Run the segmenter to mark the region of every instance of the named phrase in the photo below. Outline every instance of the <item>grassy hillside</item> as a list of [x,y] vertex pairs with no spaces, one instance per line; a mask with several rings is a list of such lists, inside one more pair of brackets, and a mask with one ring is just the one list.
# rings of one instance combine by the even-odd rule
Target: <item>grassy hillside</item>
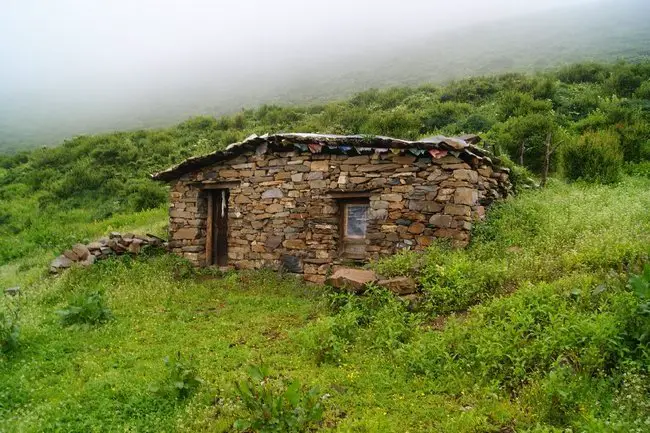
[[[319,288],[303,286],[292,278],[265,273],[231,273],[222,277],[192,270],[178,260],[166,255],[105,261],[89,269],[75,269],[57,279],[42,279],[24,288],[20,299],[21,346],[0,362],[0,431],[232,431],[233,422],[255,417],[243,404],[234,383],[247,377],[247,365],[266,365],[271,371],[265,383],[273,390],[284,390],[283,380],[299,379],[305,393],[314,386],[325,410],[322,422],[312,424],[323,431],[412,432],[564,431],[647,432],[650,387],[648,339],[640,334],[650,323],[638,312],[643,301],[626,286],[629,272],[638,272],[650,252],[649,180],[630,178],[616,186],[567,186],[555,181],[545,190],[527,192],[493,210],[487,222],[478,226],[472,246],[462,251],[447,251],[443,245],[435,246],[424,256],[402,255],[375,265],[385,273],[414,273],[425,285],[425,302],[414,312],[381,291],[362,299],[327,295]],[[98,291],[114,317],[105,324],[64,326],[56,313],[78,297]],[[172,384],[180,379],[162,360],[181,352],[186,381],[198,376],[202,384],[182,399]]]
[[[638,278],[650,256],[650,63],[584,64],[536,75],[509,74],[460,80],[443,87],[403,87],[369,91],[322,105],[286,107],[268,105],[221,118],[196,117],[173,128],[79,137],[54,147],[0,157],[0,288],[21,285],[21,296],[0,295],[0,431],[196,431],[485,432],[647,432],[650,395],[650,271]],[[112,230],[166,233],[166,188],[149,180],[148,174],[194,154],[211,151],[251,134],[278,131],[384,134],[408,138],[437,134],[481,133],[489,149],[524,164],[512,168],[519,195],[491,208],[487,220],[475,226],[471,246],[459,251],[437,243],[424,254],[403,253],[371,265],[385,275],[412,275],[423,285],[422,301],[409,306],[378,290],[363,298],[345,296],[299,283],[292,277],[262,272],[221,274],[195,270],[179,259],[155,251],[135,259],[123,256],[53,278],[47,275],[47,261],[76,241],[90,241]],[[544,189],[529,189],[525,178],[543,173],[545,144],[556,150],[550,161],[551,178]]]
[[67,230],[66,226],[74,221],[87,223],[120,214],[155,208],[166,204],[165,186],[149,181],[148,175],[192,155],[210,152],[254,133],[260,134],[284,131],[381,134],[411,139],[437,134],[479,133],[486,138],[492,150],[519,162],[522,144],[524,148],[524,166],[538,174],[542,171],[545,142],[550,135],[553,147],[558,148],[551,159],[551,171],[562,175],[564,158],[574,150],[581,155],[580,141],[592,140],[591,133],[610,135],[608,145],[615,154],[621,154],[629,170],[648,173],[647,160],[650,156],[650,62],[606,64],[588,63],[567,66],[552,73],[534,75],[512,74],[465,79],[443,86],[399,87],[362,92],[348,99],[319,105],[287,106],[266,105],[231,116],[194,118],[172,128],[76,137],[54,148],[45,148],[0,157],[0,264],[43,250],[49,251],[63,248],[83,234]]
[[[292,61],[279,59],[260,62],[253,68],[233,74],[223,71],[228,59],[209,57],[181,61],[193,73],[166,81],[152,89],[150,79],[130,90],[117,86],[108,94],[97,88],[101,101],[91,92],[47,95],[42,92],[27,94],[0,93],[0,152],[55,144],[67,137],[104,131],[161,127],[196,114],[221,115],[262,104],[304,104],[341,98],[372,87],[434,83],[480,75],[510,72],[532,72],[579,61],[641,61],[650,57],[650,28],[647,24],[650,6],[646,0],[606,0],[472,26],[460,22],[451,30],[442,30],[438,24],[445,17],[431,16],[430,35],[411,40],[406,34],[392,42],[370,47],[354,54],[323,53],[317,50],[307,59]],[[147,93],[140,93],[140,89],[149,89]],[[171,63],[170,69],[179,66]]]

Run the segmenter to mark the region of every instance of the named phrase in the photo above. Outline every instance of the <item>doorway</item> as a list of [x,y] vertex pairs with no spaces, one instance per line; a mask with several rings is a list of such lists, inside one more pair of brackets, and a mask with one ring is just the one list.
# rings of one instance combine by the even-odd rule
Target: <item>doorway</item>
[[228,261],[228,211],[229,189],[214,189],[208,191],[208,225],[207,250],[208,254],[207,261],[209,265],[226,266]]

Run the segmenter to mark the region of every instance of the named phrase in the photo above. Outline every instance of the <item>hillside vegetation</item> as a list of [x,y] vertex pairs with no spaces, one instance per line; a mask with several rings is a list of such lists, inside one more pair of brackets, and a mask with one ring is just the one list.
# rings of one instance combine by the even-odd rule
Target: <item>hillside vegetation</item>
[[[567,166],[567,174],[573,178],[596,176],[602,182],[616,181],[624,163],[628,170],[648,173],[647,160],[650,156],[650,63],[578,64],[565,67],[553,73],[534,75],[511,74],[467,79],[444,86],[397,87],[360,93],[346,100],[311,106],[286,106],[267,105],[220,118],[200,117],[191,119],[173,128],[76,137],[55,148],[45,148],[0,157],[0,264],[40,249],[59,249],[71,243],[77,235],[63,227],[73,221],[90,222],[116,214],[155,208],[166,203],[165,187],[150,181],[148,175],[192,155],[206,153],[243,139],[251,133],[302,132],[378,134],[410,139],[437,134],[480,133],[491,144],[490,149],[508,156],[538,174],[543,170],[545,144],[550,137],[551,148],[558,148],[550,159],[550,169],[561,175]],[[591,165],[603,165],[600,158],[605,158],[612,170],[607,173],[584,174],[583,170]],[[592,154],[580,149],[586,142],[598,153]],[[568,165],[562,162],[569,155]]]
[[[353,432],[646,432],[650,425],[650,246],[650,63],[587,64],[538,75],[511,74],[462,80],[443,87],[427,86],[366,91],[344,101],[304,107],[265,106],[223,118],[194,118],[174,128],[73,138],[59,147],[3,156],[0,163],[0,287],[21,285],[21,295],[0,297],[0,431],[256,431],[279,432],[330,431]],[[365,297],[351,297],[300,283],[291,277],[260,271],[221,274],[213,270],[196,270],[180,259],[154,250],[135,259],[123,256],[53,278],[46,275],[48,260],[75,241],[88,241],[114,229],[165,234],[166,188],[147,179],[148,174],[194,154],[212,151],[251,134],[279,131],[381,134],[409,138],[438,134],[481,133],[489,149],[524,166],[512,165],[518,195],[492,207],[485,221],[475,226],[470,247],[456,251],[444,243],[435,244],[424,254],[405,252],[370,265],[385,275],[411,275],[422,284],[422,300],[409,305],[376,288]],[[542,175],[546,164],[551,174],[544,188],[532,188],[527,178]]]
[[[236,112],[242,107],[255,107],[265,103],[304,104],[343,98],[372,87],[403,85],[415,86],[430,82],[441,83],[453,79],[508,72],[532,72],[581,61],[611,62],[620,59],[636,62],[650,57],[650,27],[646,24],[650,11],[650,3],[645,0],[602,0],[569,3],[556,9],[470,25],[477,17],[451,22],[445,18],[444,11],[429,17],[425,27],[415,24],[412,32],[387,32],[395,36],[390,41],[368,44],[367,48],[343,50],[317,46],[296,58],[272,51],[253,59],[233,59],[209,53],[198,57],[188,48],[188,59],[167,58],[163,68],[151,71],[152,65],[133,69],[129,75],[130,85],[112,84],[111,77],[93,76],[98,83],[94,89],[55,88],[51,92],[15,93],[10,81],[0,85],[0,151],[55,144],[68,136],[115,130],[127,130],[165,126],[196,114],[219,115]],[[350,37],[350,47],[371,36],[360,30]],[[213,41],[216,47],[228,45],[230,41]],[[178,74],[172,72],[182,65],[186,72]],[[377,21],[373,13],[361,20]],[[467,11],[468,16],[478,12]]]
[[[650,180],[629,178],[617,186],[567,186],[554,181],[545,190],[526,192],[492,210],[489,219],[478,227],[473,244],[466,250],[450,251],[440,244],[422,256],[404,254],[374,265],[387,274],[414,273],[425,286],[425,301],[415,312],[382,291],[365,298],[326,295],[321,289],[298,284],[295,279],[262,272],[219,275],[195,271],[176,258],[164,255],[108,260],[87,269],[75,269],[56,279],[40,279],[24,288],[19,303],[20,343],[0,364],[0,430],[10,432],[67,431],[233,431],[234,421],[265,418],[244,405],[234,383],[245,379],[248,364],[268,366],[266,385],[276,397],[294,380],[300,380],[303,397],[313,388],[324,408],[322,421],[306,424],[324,431],[413,432],[568,431],[647,432],[650,395],[647,299],[635,294],[627,284],[630,272],[637,273],[648,259],[650,236]],[[64,326],[56,312],[80,305],[79,298],[90,303],[88,317],[103,316],[97,308],[110,308],[112,317],[105,324]],[[163,362],[164,357],[174,360],[181,353],[181,373]],[[296,429],[270,428],[255,431],[307,431],[305,426]],[[277,419],[293,420],[290,410]],[[307,411],[312,405],[301,403],[298,411]],[[104,301],[98,306],[93,299],[98,293]],[[174,388],[180,382],[187,396]]]

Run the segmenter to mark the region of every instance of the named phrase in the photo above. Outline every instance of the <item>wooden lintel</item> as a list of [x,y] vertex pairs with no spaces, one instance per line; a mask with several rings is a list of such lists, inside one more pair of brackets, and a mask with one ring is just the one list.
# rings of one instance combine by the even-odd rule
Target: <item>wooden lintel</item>
[[326,197],[330,198],[341,199],[364,198],[370,197],[374,192],[372,191],[331,191],[326,194]]
[[241,183],[240,181],[228,181],[226,182],[213,182],[215,183],[207,182],[197,182],[196,185],[203,189],[229,189],[239,187]]

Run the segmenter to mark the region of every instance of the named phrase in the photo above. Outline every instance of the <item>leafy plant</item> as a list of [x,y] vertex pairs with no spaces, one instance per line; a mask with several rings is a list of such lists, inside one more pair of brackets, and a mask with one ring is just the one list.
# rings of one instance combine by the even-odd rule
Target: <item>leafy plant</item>
[[271,377],[269,368],[265,366],[250,366],[247,370],[248,378],[236,383],[236,392],[243,405],[248,412],[248,417],[235,421],[234,428],[241,431],[248,431],[264,433],[278,432],[285,433],[313,431],[322,419],[324,410],[321,396],[318,388],[304,389],[297,379],[288,383],[275,380]]
[[152,387],[151,390],[159,393],[175,395],[178,400],[183,400],[191,396],[199,387],[203,383],[202,379],[198,376],[197,368],[192,358],[185,360],[182,357],[180,352],[177,352],[176,356],[172,358],[166,356],[163,360],[167,371],[167,376],[162,385]]
[[82,293],[74,295],[66,308],[57,311],[62,321],[63,325],[67,326],[77,324],[86,324],[93,325],[102,324],[112,319],[113,316],[111,311],[106,305],[105,300],[101,292],[97,291],[93,291],[89,293]]
[[637,297],[639,301],[637,312],[637,317],[631,332],[635,340],[650,354],[650,264],[646,264],[641,274],[631,276],[629,280],[629,286]]

